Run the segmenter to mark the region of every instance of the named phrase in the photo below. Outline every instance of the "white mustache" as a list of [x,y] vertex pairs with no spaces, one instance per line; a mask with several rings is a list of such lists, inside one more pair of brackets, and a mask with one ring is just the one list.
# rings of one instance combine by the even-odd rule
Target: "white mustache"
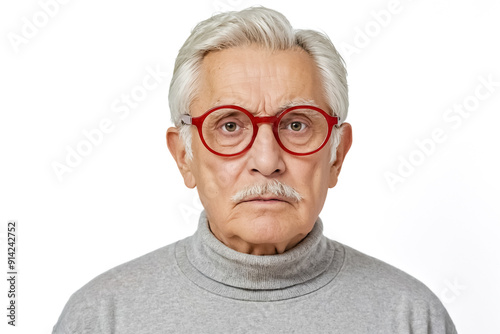
[[264,183],[247,186],[241,190],[231,197],[231,200],[236,203],[238,203],[245,200],[245,199],[257,196],[263,196],[270,195],[278,196],[284,198],[293,202],[300,202],[303,198],[294,188],[288,185],[277,180],[271,180],[266,183]]

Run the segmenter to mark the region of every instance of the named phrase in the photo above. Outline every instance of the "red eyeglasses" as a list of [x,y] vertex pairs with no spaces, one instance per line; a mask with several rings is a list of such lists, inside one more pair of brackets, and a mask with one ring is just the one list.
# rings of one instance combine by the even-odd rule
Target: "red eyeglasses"
[[313,106],[305,105],[294,106],[286,109],[278,115],[274,116],[256,117],[244,108],[233,105],[226,105],[213,108],[198,117],[192,117],[188,115],[181,115],[181,124],[196,125],[202,142],[209,151],[217,155],[229,157],[244,153],[250,149],[257,135],[259,124],[264,123],[272,124],[274,136],[282,149],[290,154],[302,156],[315,153],[325,146],[331,134],[333,126],[339,124],[339,117],[329,115],[321,109]]

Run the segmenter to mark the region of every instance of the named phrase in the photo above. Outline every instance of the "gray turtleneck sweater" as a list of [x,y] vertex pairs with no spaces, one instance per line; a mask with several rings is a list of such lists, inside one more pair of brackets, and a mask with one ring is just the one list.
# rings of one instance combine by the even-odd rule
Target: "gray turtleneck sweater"
[[293,249],[279,255],[259,256],[240,253],[229,248],[216,239],[208,228],[206,216],[202,213],[197,232],[192,236],[119,266],[97,277],[72,295],[53,330],[53,334],[96,333],[132,334],[151,333],[314,333],[365,334],[414,333],[452,334],[457,333],[450,317],[437,297],[423,284],[398,269],[325,237],[322,233],[322,223],[319,219],[307,237]]

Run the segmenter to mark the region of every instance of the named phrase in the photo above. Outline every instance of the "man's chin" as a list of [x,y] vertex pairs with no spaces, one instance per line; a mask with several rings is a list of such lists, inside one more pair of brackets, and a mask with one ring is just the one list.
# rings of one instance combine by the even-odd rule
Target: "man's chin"
[[277,243],[286,242],[290,237],[291,231],[288,231],[296,224],[290,224],[291,217],[287,217],[282,215],[275,215],[267,213],[265,215],[259,216],[259,212],[255,212],[253,213],[249,213],[248,218],[238,222],[237,228],[241,238],[247,242],[253,244]]

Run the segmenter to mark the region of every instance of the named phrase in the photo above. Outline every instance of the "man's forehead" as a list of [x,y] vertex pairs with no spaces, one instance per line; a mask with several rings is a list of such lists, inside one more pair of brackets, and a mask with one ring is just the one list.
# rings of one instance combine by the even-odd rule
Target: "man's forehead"
[[318,93],[320,85],[316,66],[309,54],[301,49],[271,51],[263,48],[247,46],[248,47],[236,47],[209,53],[202,62],[200,77],[199,95],[197,97],[201,99],[199,106],[205,110],[224,105],[237,105],[253,113],[265,112],[272,115],[292,106],[301,105],[310,105],[326,108],[321,102],[322,98]]

